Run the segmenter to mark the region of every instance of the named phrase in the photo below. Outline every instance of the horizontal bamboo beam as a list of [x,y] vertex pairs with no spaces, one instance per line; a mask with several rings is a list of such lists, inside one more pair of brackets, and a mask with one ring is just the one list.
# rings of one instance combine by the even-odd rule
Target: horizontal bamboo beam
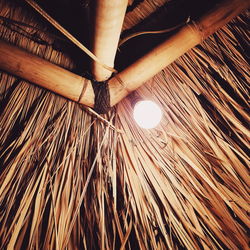
[[90,81],[67,70],[62,68],[39,57],[27,52],[26,51],[0,40],[0,68],[5,71],[43,87],[61,95],[74,101],[78,101],[84,86],[86,83],[86,87],[83,95],[80,101],[81,104],[86,105],[92,107],[94,106],[94,93]]
[[170,38],[161,44],[137,61],[114,77],[109,81],[109,85],[111,100],[111,106],[113,106],[125,97],[125,96],[139,87],[145,82],[192,48],[200,43],[210,35],[226,24],[232,19],[246,9],[250,7],[250,0],[224,0],[213,9],[193,24],[187,25]]
[[[126,9],[128,4],[128,0],[95,0],[95,11],[94,15],[95,19],[94,24],[93,41],[92,52],[104,63],[110,67],[114,68],[114,61],[117,49],[121,31],[123,22],[125,15]],[[92,73],[95,80],[100,81],[104,81],[111,77],[112,72],[106,69],[99,64],[93,61],[92,68]]]

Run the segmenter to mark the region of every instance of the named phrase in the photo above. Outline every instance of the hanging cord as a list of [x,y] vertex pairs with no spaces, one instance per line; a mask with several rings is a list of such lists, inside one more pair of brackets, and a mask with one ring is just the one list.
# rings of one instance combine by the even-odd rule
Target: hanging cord
[[58,30],[64,35],[72,42],[82,50],[91,58],[96,62],[106,69],[114,73],[118,72],[117,71],[111,67],[108,66],[103,63],[89,50],[79,41],[64,28],[56,21],[43,10],[37,3],[32,0],[25,0],[25,1],[49,22]]
[[142,35],[149,34],[160,34],[170,32],[182,27],[183,26],[189,23],[190,21],[190,17],[188,17],[186,21],[173,27],[157,31],[147,31],[137,32],[128,36],[121,40],[120,41],[118,46],[120,46],[132,38]]

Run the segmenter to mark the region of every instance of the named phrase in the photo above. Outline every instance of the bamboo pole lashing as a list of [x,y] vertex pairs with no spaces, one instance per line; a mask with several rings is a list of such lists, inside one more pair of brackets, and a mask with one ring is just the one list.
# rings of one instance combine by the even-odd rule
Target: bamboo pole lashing
[[[115,105],[127,95],[139,87],[145,82],[190,49],[202,42],[205,38],[213,33],[232,19],[250,6],[250,0],[224,0],[214,9],[198,20],[195,24],[187,25],[170,38],[124,70],[109,80],[110,102],[111,106]],[[0,68],[8,72],[39,85],[74,101],[78,101],[83,89],[83,82],[84,78],[70,72],[40,58],[13,46],[0,41]],[[90,81],[86,80],[87,84],[86,89],[80,101],[81,104],[86,105],[90,107],[94,107],[94,93]]]

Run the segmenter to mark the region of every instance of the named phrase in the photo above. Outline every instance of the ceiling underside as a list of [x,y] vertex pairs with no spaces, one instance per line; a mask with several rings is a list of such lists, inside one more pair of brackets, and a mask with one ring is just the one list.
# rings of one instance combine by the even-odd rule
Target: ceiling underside
[[[107,114],[101,117],[76,103],[1,71],[0,101],[0,248],[19,249],[121,249],[247,249],[249,242],[248,236],[250,203],[249,194],[249,67],[248,60],[249,34],[248,30],[249,12],[245,11],[226,26],[181,57],[150,80],[132,95],[127,97]],[[89,70],[90,60],[24,2],[0,0],[0,37],[7,41],[80,75]],[[189,16],[193,20],[208,7],[214,5],[216,1],[153,1],[136,1],[128,8],[123,27],[122,38],[139,31],[158,30],[172,27],[186,21]],[[39,1],[42,7],[89,48],[90,42],[91,1],[65,1]],[[119,48],[115,65],[118,70],[122,70],[172,33],[146,35],[132,38]],[[164,114],[162,123],[155,130],[143,130],[136,125],[132,117],[133,103],[137,97],[152,99],[161,106]]]

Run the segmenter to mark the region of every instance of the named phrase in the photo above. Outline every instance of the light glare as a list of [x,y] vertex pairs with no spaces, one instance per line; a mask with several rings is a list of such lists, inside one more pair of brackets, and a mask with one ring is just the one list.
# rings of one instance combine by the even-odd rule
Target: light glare
[[153,128],[157,126],[161,120],[162,116],[162,112],[158,105],[151,101],[147,100],[145,101],[140,101],[135,105],[133,115],[135,120],[140,127],[148,129]]

